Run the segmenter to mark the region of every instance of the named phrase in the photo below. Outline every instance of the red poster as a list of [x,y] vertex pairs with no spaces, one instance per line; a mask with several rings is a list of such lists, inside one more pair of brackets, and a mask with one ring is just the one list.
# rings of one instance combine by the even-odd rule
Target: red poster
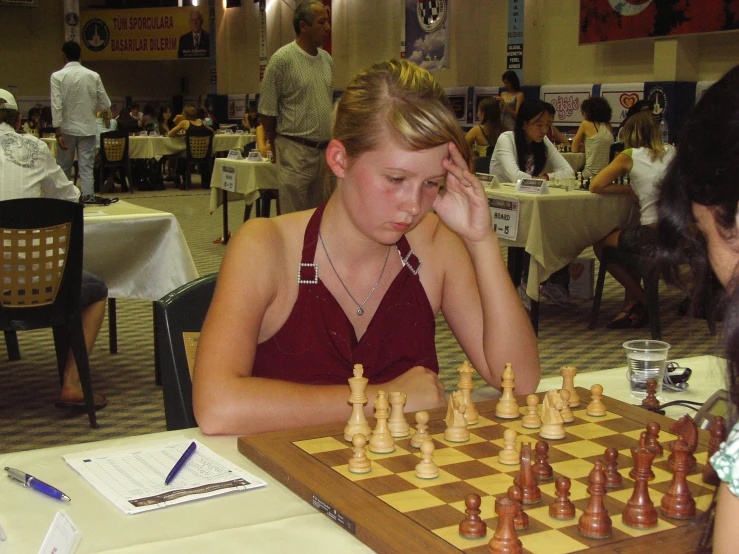
[[739,29],[739,0],[580,0],[580,27],[579,40],[580,44],[617,40],[731,30]]

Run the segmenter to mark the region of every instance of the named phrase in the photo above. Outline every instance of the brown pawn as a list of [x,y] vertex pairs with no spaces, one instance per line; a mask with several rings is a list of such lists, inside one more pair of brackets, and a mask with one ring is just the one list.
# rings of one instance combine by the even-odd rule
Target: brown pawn
[[549,446],[547,442],[539,440],[536,444],[535,449],[537,462],[533,465],[532,470],[535,476],[541,481],[547,481],[553,479],[553,468],[548,462],[548,456]]
[[528,528],[529,522],[528,514],[525,513],[523,507],[523,495],[520,487],[515,484],[508,488],[507,494],[509,498],[517,502],[518,508],[518,512],[514,519],[514,527],[516,531],[524,530]]
[[531,447],[530,443],[524,443],[521,447],[521,461],[520,470],[514,483],[521,488],[523,495],[523,503],[526,505],[535,504],[541,501],[541,492],[533,473],[531,462]]
[[648,423],[646,428],[647,434],[647,447],[656,451],[656,458],[660,458],[664,455],[663,448],[659,441],[660,425],[656,422],[653,421]]
[[689,489],[687,481],[689,446],[683,440],[679,439],[673,445],[672,450],[675,457],[675,469],[669,489],[662,498],[661,502],[662,512],[665,516],[675,519],[690,519],[696,516],[696,504]]
[[588,505],[579,519],[578,524],[578,532],[585,537],[595,539],[602,539],[609,538],[612,533],[612,523],[604,503],[604,499],[606,492],[605,486],[606,478],[602,461],[596,459],[593,470],[590,473],[588,479],[589,484],[587,492],[590,496]]
[[480,517],[480,511],[481,500],[480,496],[474,493],[470,493],[465,497],[466,515],[464,519],[459,525],[459,534],[465,538],[476,539],[484,537],[487,531],[487,525]]
[[703,482],[714,486],[718,486],[720,481],[715,470],[710,462],[711,457],[718,451],[719,447],[726,439],[726,430],[724,418],[721,416],[716,416],[713,421],[710,431],[711,437],[708,447],[708,457],[707,462],[704,466],[702,472],[702,478]]
[[498,516],[498,525],[494,534],[488,545],[490,554],[522,554],[522,544],[516,533],[514,525],[514,519],[518,509],[516,502],[506,497],[496,499],[495,506],[496,513]]
[[571,484],[570,479],[561,475],[555,480],[556,497],[555,501],[549,506],[549,513],[550,517],[560,520],[569,520],[574,519],[576,512],[575,505],[569,500]]
[[648,379],[646,382],[646,397],[642,401],[642,406],[649,408],[657,408],[661,405],[656,395],[657,385],[657,381],[654,379]]
[[[647,449],[654,452],[656,458],[656,453],[653,449],[649,449],[647,445],[647,432],[645,431],[641,433],[639,441],[639,448]],[[647,480],[651,481],[655,479],[655,475],[651,468],[651,461],[647,474]],[[637,470],[636,464],[629,472],[629,477],[634,480],[636,480]]]
[[612,447],[608,447],[605,451],[604,456],[605,460],[606,488],[620,488],[622,484],[622,476],[618,471],[618,462],[617,462],[619,454],[617,450]]

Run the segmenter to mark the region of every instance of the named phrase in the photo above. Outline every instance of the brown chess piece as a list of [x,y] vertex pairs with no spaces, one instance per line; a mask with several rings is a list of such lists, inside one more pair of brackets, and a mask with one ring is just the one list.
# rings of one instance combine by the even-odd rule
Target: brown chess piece
[[617,462],[619,454],[617,450],[612,447],[608,447],[605,451],[604,456],[605,460],[606,488],[620,488],[622,484],[622,476],[618,471],[618,462]]
[[556,498],[549,508],[549,513],[550,517],[560,520],[567,520],[574,519],[576,512],[575,505],[569,500],[571,484],[570,479],[561,475],[555,480]]
[[664,455],[663,452],[663,448],[659,441],[660,425],[656,422],[653,421],[648,423],[646,427],[647,435],[647,447],[656,451],[656,458],[660,458]]
[[[692,471],[696,467],[697,463],[693,454],[697,448],[698,440],[698,436],[697,427],[690,415],[686,414],[670,426],[670,431],[684,440],[688,444],[690,451],[688,458],[688,471]],[[674,472],[674,457],[672,453],[668,459],[668,466],[669,470]]]
[[578,524],[578,532],[585,537],[595,539],[602,539],[609,538],[612,533],[612,523],[604,503],[604,498],[606,493],[605,486],[606,478],[602,461],[596,459],[593,470],[590,473],[588,478],[589,484],[587,491],[590,496],[588,505],[579,519]]
[[640,438],[639,446],[631,448],[632,457],[634,464],[634,476],[635,484],[633,493],[622,513],[622,521],[625,525],[638,529],[650,529],[658,525],[658,514],[649,496],[648,479],[655,453],[653,450],[646,448],[645,441]]
[[496,513],[498,516],[498,525],[494,534],[488,545],[490,554],[522,554],[522,544],[516,533],[514,525],[514,519],[518,509],[516,502],[507,497],[496,499],[495,506]]
[[683,440],[679,439],[673,444],[672,451],[675,456],[675,469],[669,489],[662,498],[661,502],[662,512],[665,516],[675,519],[690,519],[696,516],[696,503],[693,498],[687,482],[689,447]]
[[702,478],[703,482],[714,486],[718,486],[720,482],[717,474],[710,461],[711,458],[719,448],[722,443],[726,440],[726,428],[723,416],[716,416],[713,421],[710,431],[711,437],[708,447],[708,457],[707,462],[704,466],[702,472]]
[[548,462],[548,456],[549,446],[547,442],[539,440],[536,444],[535,448],[537,461],[533,466],[532,470],[535,476],[541,481],[547,481],[553,479],[553,468]]
[[[650,451],[654,452],[656,458],[656,452],[652,449],[648,448],[647,443],[647,432],[645,431],[641,433],[639,441],[639,447],[650,450]],[[649,466],[647,474],[647,480],[651,481],[655,479],[655,475],[651,468],[651,461]],[[637,469],[635,464],[629,472],[629,477],[634,480],[636,480]]]
[[523,497],[521,489],[519,486],[514,484],[509,487],[507,494],[509,498],[517,502],[518,512],[514,519],[514,527],[516,531],[524,530],[528,528],[529,524],[529,519],[528,514],[525,513],[523,509]]
[[523,505],[535,504],[541,501],[541,492],[533,473],[531,462],[531,447],[530,443],[524,443],[521,447],[521,468],[514,483],[521,488],[523,495]]
[[646,397],[642,401],[642,406],[649,408],[657,408],[661,405],[656,395],[657,385],[657,381],[654,379],[648,379],[646,382]]
[[480,511],[481,500],[480,496],[474,493],[470,493],[465,497],[466,515],[464,519],[459,525],[459,534],[465,538],[474,539],[485,537],[487,530],[487,524],[480,518]]

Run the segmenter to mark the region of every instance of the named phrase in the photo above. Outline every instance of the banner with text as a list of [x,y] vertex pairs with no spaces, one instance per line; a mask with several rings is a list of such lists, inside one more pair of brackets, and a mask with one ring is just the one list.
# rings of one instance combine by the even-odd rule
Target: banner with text
[[515,71],[520,81],[523,82],[523,46],[524,24],[524,0],[508,0],[508,30],[507,53],[507,61],[506,65],[507,69]]
[[583,118],[580,109],[582,102],[592,95],[593,87],[592,83],[585,85],[545,85],[540,88],[540,99],[553,105],[555,109],[554,125],[577,126],[582,122]]
[[153,60],[176,59],[201,59],[210,57],[210,46],[209,21],[207,7],[188,8],[153,8],[130,10],[82,10],[81,15],[81,32],[82,58],[87,61],[100,60]]
[[608,101],[612,109],[611,125],[619,125],[625,118],[627,111],[640,100],[644,98],[644,82],[641,83],[629,83],[607,84],[601,85],[601,90],[600,95]]

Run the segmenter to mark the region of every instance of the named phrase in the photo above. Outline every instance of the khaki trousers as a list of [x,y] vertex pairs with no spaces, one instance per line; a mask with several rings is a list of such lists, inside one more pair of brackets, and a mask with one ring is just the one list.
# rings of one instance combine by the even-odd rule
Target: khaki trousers
[[281,213],[285,214],[315,208],[325,200],[324,185],[324,176],[327,169],[325,155],[327,150],[312,148],[298,143],[278,135],[275,142],[277,158],[277,164],[279,168],[279,197]]

